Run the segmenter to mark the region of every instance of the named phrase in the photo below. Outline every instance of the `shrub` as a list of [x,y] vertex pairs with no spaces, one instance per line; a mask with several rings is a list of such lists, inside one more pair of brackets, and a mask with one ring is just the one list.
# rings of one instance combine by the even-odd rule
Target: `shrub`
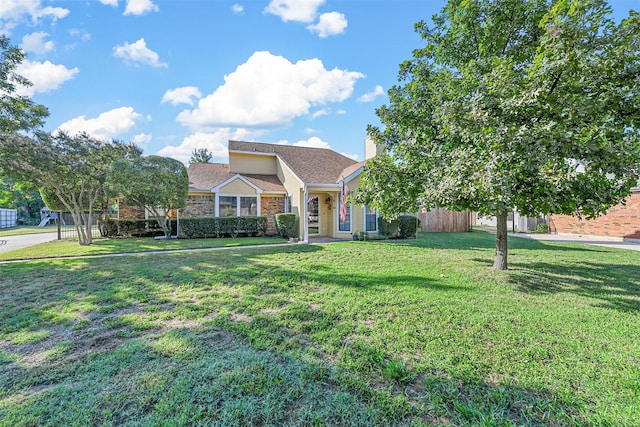
[[545,234],[549,232],[549,228],[547,224],[545,223],[542,223],[538,224],[536,229],[535,232],[536,233]]
[[241,234],[249,236],[260,235],[266,233],[267,223],[267,218],[263,216],[259,217],[214,217],[192,218],[185,218],[180,220],[180,228],[183,236],[187,238],[210,237],[236,237]]
[[291,213],[283,213],[275,215],[275,219],[277,230],[279,236],[285,238],[293,238],[297,237],[296,220],[295,214]]
[[399,239],[414,238],[416,235],[419,221],[416,217],[408,215],[403,215],[398,218],[399,222]]
[[[106,232],[106,237],[150,237],[164,234],[163,230],[162,230],[155,219],[118,220],[118,219],[111,218],[103,225]],[[171,220],[171,227],[172,233],[175,233],[176,227],[176,220]]]
[[399,235],[399,229],[400,223],[399,219],[388,220],[388,219],[382,217],[378,217],[378,226],[379,234],[384,236],[388,238],[397,238]]

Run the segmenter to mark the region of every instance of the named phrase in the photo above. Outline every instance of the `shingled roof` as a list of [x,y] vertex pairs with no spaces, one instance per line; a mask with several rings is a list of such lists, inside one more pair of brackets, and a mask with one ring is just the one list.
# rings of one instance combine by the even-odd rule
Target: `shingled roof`
[[[238,174],[229,172],[229,165],[218,163],[203,163],[195,162],[190,164],[188,169],[189,185],[189,191],[200,192],[209,192],[215,187]],[[246,174],[240,174],[257,187],[263,191],[270,192],[285,193],[286,191],[279,179],[274,175]]]
[[344,173],[348,170],[354,171],[358,168],[352,169],[358,163],[354,160],[329,149],[304,147],[239,141],[229,141],[229,151],[268,153],[276,154],[304,183],[327,184],[337,183],[349,174]]

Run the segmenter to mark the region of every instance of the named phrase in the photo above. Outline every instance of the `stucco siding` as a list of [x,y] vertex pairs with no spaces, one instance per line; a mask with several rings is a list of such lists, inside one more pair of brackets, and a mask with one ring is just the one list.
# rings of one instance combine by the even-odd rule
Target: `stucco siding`
[[237,178],[223,186],[219,190],[219,194],[245,195],[256,195],[256,190],[241,179]]
[[256,155],[236,153],[230,153],[229,158],[229,169],[231,173],[261,174],[268,175],[276,174],[277,167],[276,166],[276,157],[267,155]]

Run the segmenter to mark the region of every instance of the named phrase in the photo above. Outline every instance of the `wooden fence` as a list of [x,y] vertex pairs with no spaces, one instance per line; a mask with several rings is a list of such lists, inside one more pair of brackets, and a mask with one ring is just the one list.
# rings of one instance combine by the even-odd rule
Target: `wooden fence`
[[418,216],[420,220],[420,231],[425,232],[466,232],[471,230],[470,215],[469,211],[456,212],[447,210],[442,208],[438,208],[423,212],[421,212]]

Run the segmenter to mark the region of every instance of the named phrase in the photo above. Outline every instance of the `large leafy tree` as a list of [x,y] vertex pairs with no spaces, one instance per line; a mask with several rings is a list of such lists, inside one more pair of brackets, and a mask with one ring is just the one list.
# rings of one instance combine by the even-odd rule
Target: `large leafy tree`
[[168,215],[171,210],[185,208],[188,191],[188,176],[186,167],[180,162],[174,159],[160,156],[146,156],[114,162],[111,167],[109,179],[109,187],[112,194],[123,196],[127,204],[133,206],[143,206],[156,220],[158,224],[163,230],[166,238],[171,237],[171,223]]
[[32,82],[16,73],[16,69],[26,57],[23,51],[16,47],[11,45],[10,40],[4,35],[0,35],[0,138],[4,135],[33,130],[42,126],[44,120],[48,115],[48,110],[43,106],[35,103],[27,97],[16,94],[16,89],[20,86],[30,86]]
[[71,213],[78,236],[78,240],[81,245],[88,245],[92,243],[92,226],[95,209],[101,208],[106,197],[105,188],[107,174],[110,164],[119,159],[139,155],[140,151],[136,146],[98,140],[84,134],[73,136],[60,132],[53,135],[39,131],[34,138],[17,135],[8,136],[0,140],[0,159],[9,175],[23,181],[31,183],[39,188],[44,201],[52,210],[65,210]]
[[610,18],[611,11],[605,0],[450,0],[429,26],[426,22],[416,23],[416,30],[426,42],[425,47],[414,51],[413,58],[401,64],[398,84],[389,91],[390,103],[376,110],[384,129],[369,126],[369,131],[377,142],[386,146],[386,152],[367,165],[358,198],[359,202],[372,204],[387,216],[415,209],[420,205],[472,211],[497,216],[495,269],[507,269],[507,215],[513,208],[526,215],[557,213],[595,217],[612,205],[623,201],[638,182],[640,162],[640,15],[634,11],[618,24]]

